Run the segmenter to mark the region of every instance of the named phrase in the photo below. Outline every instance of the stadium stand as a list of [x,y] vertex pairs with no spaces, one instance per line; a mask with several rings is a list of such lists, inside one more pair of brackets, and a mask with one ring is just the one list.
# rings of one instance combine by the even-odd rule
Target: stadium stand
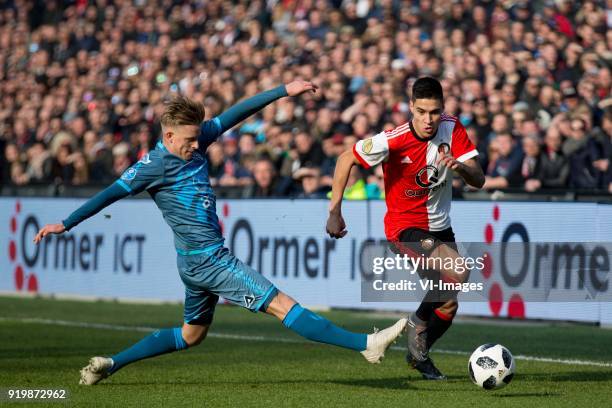
[[[322,197],[330,184],[336,156],[356,141],[408,121],[409,88],[417,77],[427,75],[441,79],[446,95],[446,112],[459,118],[478,147],[487,179],[484,192],[472,193],[456,179],[455,194],[466,198],[535,197],[608,200],[612,191],[612,11],[609,2],[432,0],[410,1],[383,0],[377,1],[140,1],[40,1],[10,0],[0,3],[0,179],[3,194],[34,195],[88,195],[99,186],[110,182],[151,149],[159,134],[158,118],[166,98],[177,92],[205,103],[208,118],[243,98],[298,77],[314,80],[322,88],[316,95],[297,100],[283,99],[225,135],[209,153],[211,177],[221,197],[285,196],[290,197]],[[354,176],[354,183],[362,183],[370,198],[377,198],[380,172],[376,170]],[[315,195],[302,191],[303,176],[314,167],[320,170]],[[255,168],[273,163],[268,175],[254,178]],[[264,176],[273,187],[261,188]]]

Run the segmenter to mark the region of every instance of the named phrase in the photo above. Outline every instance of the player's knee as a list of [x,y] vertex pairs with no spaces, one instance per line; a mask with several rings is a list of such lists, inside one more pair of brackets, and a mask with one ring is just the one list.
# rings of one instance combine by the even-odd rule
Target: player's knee
[[182,334],[183,340],[187,343],[189,347],[193,347],[199,345],[206,337],[208,330],[208,326],[183,325]]
[[279,291],[277,295],[272,299],[265,312],[276,317],[282,321],[296,303],[296,301],[284,293]]
[[189,347],[194,347],[198,345],[205,339],[206,335],[207,334],[204,334],[200,335],[192,336],[185,340]]

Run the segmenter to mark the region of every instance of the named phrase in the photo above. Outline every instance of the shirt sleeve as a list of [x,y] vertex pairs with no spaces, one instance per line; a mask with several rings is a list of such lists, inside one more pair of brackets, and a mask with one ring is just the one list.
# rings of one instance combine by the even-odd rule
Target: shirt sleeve
[[463,125],[457,120],[453,129],[452,135],[451,148],[451,152],[452,156],[456,158],[456,160],[462,163],[478,155],[477,149],[469,139],[466,131]]
[[286,86],[282,85],[275,88],[262,92],[234,105],[227,110],[211,120],[202,123],[200,135],[198,139],[199,144],[199,148],[202,152],[219,137],[224,132],[262,109],[269,104],[282,97],[288,96]]
[[97,194],[72,213],[68,218],[62,221],[63,224],[67,231],[71,229],[83,221],[99,212],[104,208],[122,198],[126,197],[128,194],[125,189],[120,186],[116,182]]
[[131,195],[134,195],[160,184],[163,180],[164,175],[163,166],[163,161],[160,156],[151,153],[146,155],[138,162],[126,170],[116,182],[119,185]]
[[388,136],[384,131],[372,137],[358,141],[353,147],[353,154],[359,161],[363,167],[367,169],[380,163],[387,159],[389,152]]

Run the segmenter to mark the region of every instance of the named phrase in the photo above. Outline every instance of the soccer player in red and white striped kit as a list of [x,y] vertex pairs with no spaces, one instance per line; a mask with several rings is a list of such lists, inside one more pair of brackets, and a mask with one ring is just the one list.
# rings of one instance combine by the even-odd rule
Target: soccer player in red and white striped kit
[[[414,254],[418,253],[428,257],[459,258],[449,215],[451,202],[453,173],[458,174],[468,185],[480,189],[484,183],[484,174],[476,159],[478,152],[467,136],[465,129],[456,117],[444,113],[443,91],[439,80],[424,76],[413,83],[410,105],[412,119],[407,123],[358,142],[339,157],[335,170],[327,229],[328,234],[334,238],[342,238],[348,233],[341,211],[341,204],[349,173],[354,164],[359,164],[367,169],[380,163],[383,167],[387,209],[384,221],[386,237],[399,252]],[[458,308],[457,291],[429,290],[416,312],[411,315],[407,325],[408,349],[407,362],[427,379],[440,380],[447,378],[435,367],[429,355],[429,351],[434,342],[442,336],[450,326]],[[468,273],[460,274],[450,269],[434,271],[439,275],[426,275],[426,271],[419,271],[419,276],[431,279],[435,276],[451,282],[463,282],[467,280]]]

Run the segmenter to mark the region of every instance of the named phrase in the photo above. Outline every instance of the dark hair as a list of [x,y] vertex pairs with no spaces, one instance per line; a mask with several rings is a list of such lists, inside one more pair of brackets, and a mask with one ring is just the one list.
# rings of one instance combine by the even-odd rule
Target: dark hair
[[200,103],[182,96],[177,96],[166,103],[166,107],[160,121],[162,126],[169,127],[187,125],[200,125],[204,119],[205,113],[204,106]]
[[415,81],[412,87],[412,92],[411,99],[413,102],[418,99],[435,99],[439,100],[443,102],[443,92],[442,87],[440,83],[437,79],[430,77],[422,77]]

